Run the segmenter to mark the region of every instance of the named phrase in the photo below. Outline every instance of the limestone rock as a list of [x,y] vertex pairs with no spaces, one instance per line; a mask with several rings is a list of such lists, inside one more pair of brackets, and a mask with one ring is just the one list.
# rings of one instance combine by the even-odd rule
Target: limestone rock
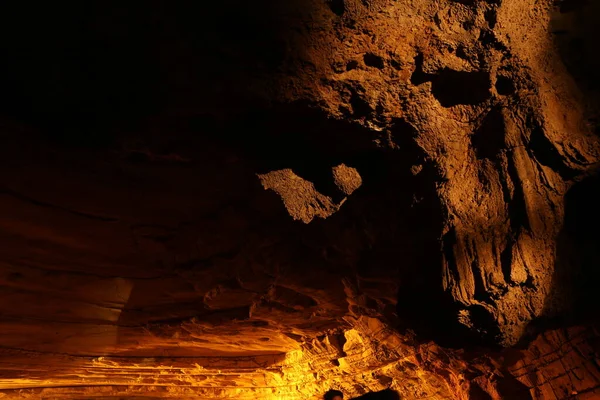
[[338,188],[346,195],[350,195],[362,185],[362,179],[359,174],[355,168],[349,167],[344,164],[341,164],[333,168],[333,174],[335,183]]

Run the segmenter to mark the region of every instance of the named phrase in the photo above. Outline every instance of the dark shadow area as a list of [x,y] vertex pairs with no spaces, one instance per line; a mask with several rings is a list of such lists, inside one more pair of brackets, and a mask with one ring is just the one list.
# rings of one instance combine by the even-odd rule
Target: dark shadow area
[[201,110],[218,111],[239,109],[249,103],[262,101],[250,88],[278,70],[288,54],[289,10],[296,3],[265,0],[251,3],[239,0],[227,2],[195,2],[186,0],[173,3],[151,0],[142,7],[133,3],[89,1],[74,5],[43,3],[32,5],[27,2],[4,2],[0,8],[0,48],[4,57],[0,69],[0,108],[5,115],[36,126],[55,140],[82,145],[95,146],[109,144],[122,131],[134,126],[139,120],[165,110],[197,113]]
[[488,73],[484,71],[472,72],[455,71],[447,68],[439,72],[432,81],[432,93],[438,100],[443,107],[450,107],[458,105],[476,105],[486,100],[489,96],[490,82]]
[[512,78],[502,75],[498,75],[495,85],[496,90],[500,95],[507,96],[513,94],[516,90],[515,84]]
[[577,171],[570,168],[566,165],[563,157],[550,139],[546,136],[544,131],[538,123],[531,121],[528,125],[532,127],[528,147],[533,153],[535,157],[541,164],[550,168],[558,173],[566,181],[573,179],[577,175]]
[[384,62],[383,58],[375,54],[371,53],[366,53],[363,57],[364,62],[366,66],[373,67],[379,69],[383,69],[385,65]]
[[518,380],[513,376],[507,373],[502,378],[497,380],[497,388],[498,392],[503,399],[520,400],[532,400],[533,398],[531,393],[529,387]]
[[472,383],[470,386],[469,391],[469,399],[472,400],[493,400],[491,396],[484,390],[478,385],[476,383]]
[[501,152],[506,147],[505,140],[505,122],[504,117],[502,114],[502,108],[497,107],[490,110],[490,111],[484,118],[480,125],[473,134],[472,139],[472,144],[478,159],[483,159],[496,160]]
[[600,285],[600,215],[600,175],[595,175],[584,180],[573,187],[567,194],[565,198],[565,211],[564,228],[559,237],[557,253],[557,263],[555,285],[565,288],[570,288],[561,301],[570,305],[570,318],[579,319],[598,318],[598,310],[600,306],[600,298],[597,294],[597,289]]
[[[361,176],[363,183],[338,212],[326,220],[316,220],[301,229],[316,237],[343,227],[346,235],[350,229],[359,239],[362,247],[360,259],[352,272],[365,279],[380,276],[397,277],[399,288],[396,308],[398,329],[414,329],[426,339],[434,338],[445,343],[463,343],[466,333],[456,322],[456,309],[443,292],[439,278],[442,271],[441,245],[439,239],[443,217],[435,185],[442,177],[415,142],[416,130],[407,122],[401,119],[394,121],[390,130],[382,135],[348,122],[330,119],[321,111],[306,104],[280,105],[267,110],[253,110],[236,120],[227,132],[237,132],[236,136],[220,135],[221,140],[251,161],[255,172],[267,172],[290,167],[297,175],[314,183],[317,190],[338,200],[342,197],[333,182],[331,168],[342,163],[355,168]],[[375,140],[389,140],[394,149],[378,147]],[[249,131],[257,133],[251,137],[244,134]],[[423,315],[436,315],[436,318],[424,318]],[[396,317],[389,314],[392,323]]]
[[345,0],[326,0],[326,1],[332,12],[339,16],[343,15],[346,9],[345,2]]
[[303,103],[278,105],[268,108],[252,108],[240,115],[225,126],[225,133],[220,135],[218,140],[228,147],[236,149],[250,159],[257,174],[288,168],[292,169],[296,174],[313,183],[318,191],[339,201],[341,193],[334,185],[332,168],[343,163],[358,169],[365,182],[386,179],[385,161],[382,152],[378,149],[374,140],[378,138],[373,132],[359,125],[328,118],[324,112],[309,104]]
[[[520,400],[532,400],[533,398],[528,387],[507,373],[506,375],[497,379],[496,389],[501,399]],[[469,390],[469,400],[491,400],[494,398],[475,382],[472,382]]]
[[387,389],[382,391],[369,393],[363,395],[358,397],[353,398],[353,400],[400,400],[402,399],[397,391],[391,389]]
[[585,96],[587,101],[587,118],[590,125],[600,134],[600,53],[598,49],[597,39],[600,35],[600,2],[593,0],[558,0],[556,9],[551,14],[550,28],[563,62]]
[[[6,116],[38,129],[43,139],[60,146],[114,149],[122,140],[136,142],[132,148],[115,150],[126,163],[157,167],[172,164],[184,169],[204,165],[218,173],[226,158],[241,159],[245,168],[236,181],[222,183],[224,189],[237,186],[263,193],[255,174],[289,168],[306,180],[313,182],[317,190],[339,202],[343,196],[334,184],[331,168],[343,163],[358,170],[364,184],[331,220],[295,226],[275,194],[261,194],[261,212],[255,213],[255,221],[269,214],[273,221],[256,223],[260,227],[293,231],[290,241],[307,236],[327,236],[329,231],[352,231],[361,246],[358,264],[343,273],[367,278],[387,274],[398,282],[398,308],[388,304],[387,315],[399,314],[400,327],[429,333],[446,332],[455,312],[443,296],[440,282],[441,262],[439,235],[443,218],[435,186],[440,179],[437,171],[414,141],[415,130],[407,121],[397,120],[389,132],[377,133],[360,126],[328,118],[312,104],[269,104],[268,84],[297,49],[290,50],[287,40],[292,26],[287,19],[296,3],[265,0],[253,4],[239,0],[222,3],[177,2],[172,4],[151,0],[142,8],[124,3],[111,6],[95,0],[74,6],[39,4],[34,12],[24,3],[3,4],[0,11],[1,45],[6,61],[0,67],[0,108]],[[354,115],[369,115],[375,111],[355,94],[352,104]],[[363,60],[368,67],[383,68],[383,60],[375,54],[365,54]],[[166,110],[181,113],[165,123],[160,117]],[[337,14],[343,13],[344,2],[332,1],[330,5]],[[443,93],[449,84],[442,76],[435,93]],[[376,142],[391,141],[395,150],[382,148]],[[331,246],[323,245],[330,254],[344,253]],[[167,243],[173,238],[159,238]]]
[[600,285],[600,230],[600,206],[600,176],[597,172],[576,183],[565,195],[565,206],[564,225],[557,238],[556,258],[551,288],[545,302],[544,316],[533,321],[528,326],[527,331],[518,346],[523,348],[541,332],[551,329],[557,329],[580,324],[598,324],[599,318],[600,298],[597,294],[597,289]]
[[[397,309],[384,312],[400,330],[410,329],[416,331],[425,340],[434,339],[445,345],[460,346],[471,343],[476,337],[456,321],[457,309],[449,295],[445,294],[441,286],[442,260],[440,237],[443,218],[442,208],[436,190],[436,183],[442,180],[438,171],[415,142],[416,130],[406,120],[396,119],[389,130],[380,134],[349,122],[328,118],[325,113],[310,104],[297,103],[277,106],[266,109],[253,109],[231,121],[224,132],[213,139],[243,156],[251,164],[254,171],[260,173],[289,168],[301,177],[313,183],[318,191],[338,201],[344,196],[334,185],[331,168],[342,163],[357,169],[363,183],[337,213],[325,220],[315,220],[307,226],[299,227],[299,233],[313,237],[322,237],[338,230],[346,235],[351,233],[361,242],[360,258],[348,273],[366,279],[383,276],[398,277]],[[330,256],[360,250],[343,247],[353,245],[332,239],[332,245],[327,247]],[[393,148],[383,148],[376,144],[387,139]]]
[[[597,323],[600,301],[595,292],[600,284],[600,232],[598,228],[600,224],[600,177],[596,170],[593,174],[577,181],[565,196],[564,226],[557,238],[556,260],[550,295],[546,300],[544,317],[530,323],[527,333],[519,344],[525,345],[539,333],[544,330],[584,323]],[[598,51],[596,38],[600,33],[600,3],[596,1],[574,0],[562,0],[557,2],[557,7],[551,14],[551,31],[563,62],[584,96],[588,127],[600,134],[600,56]],[[576,172],[566,167],[555,149],[539,128],[533,128],[530,146],[539,162],[552,168],[567,180],[576,178]]]
[[412,84],[417,85],[433,80],[433,75],[425,72],[423,70],[424,57],[422,53],[418,53],[414,60],[415,64],[415,68],[412,74],[410,79]]

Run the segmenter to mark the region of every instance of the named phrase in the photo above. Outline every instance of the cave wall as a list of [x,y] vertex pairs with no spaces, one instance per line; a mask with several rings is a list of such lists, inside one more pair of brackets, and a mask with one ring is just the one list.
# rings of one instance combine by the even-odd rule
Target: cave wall
[[504,398],[562,399],[598,397],[598,334],[593,325],[549,330],[545,319],[566,315],[585,304],[574,294],[595,264],[594,242],[587,243],[585,263],[577,258],[580,231],[570,223],[563,230],[564,198],[586,198],[570,188],[592,171],[600,157],[589,84],[574,71],[551,33],[559,20],[547,1],[309,1],[209,4],[149,2],[143,10],[128,4],[112,8],[93,2],[73,8],[45,5],[33,16],[19,3],[4,12],[2,47],[10,61],[2,65],[0,201],[5,212],[0,220],[1,338],[0,397],[7,398],[312,398],[335,386],[354,396],[391,387],[406,398],[473,399]]
[[[572,182],[598,160],[597,139],[584,123],[584,111],[578,106],[582,96],[554,49],[553,38],[548,34],[549,6],[537,3],[505,2],[498,4],[479,2],[417,3],[409,7],[384,1],[367,3],[345,2],[339,20],[334,20],[333,32],[325,27],[303,47],[315,68],[303,70],[312,86],[296,84],[304,90],[298,97],[311,96],[333,115],[349,119],[380,132],[378,139],[384,147],[403,147],[397,136],[409,135],[423,153],[414,170],[427,166],[437,173],[425,177],[441,206],[443,267],[441,271],[444,291],[456,306],[446,311],[461,323],[491,341],[509,345],[517,342],[532,319],[558,312],[565,304],[553,282],[555,243],[563,216],[563,197]],[[393,127],[400,122],[414,128],[414,132],[395,133]],[[330,21],[315,18],[314,23],[329,27]],[[433,291],[419,288],[412,298]],[[300,80],[292,76],[290,86]]]

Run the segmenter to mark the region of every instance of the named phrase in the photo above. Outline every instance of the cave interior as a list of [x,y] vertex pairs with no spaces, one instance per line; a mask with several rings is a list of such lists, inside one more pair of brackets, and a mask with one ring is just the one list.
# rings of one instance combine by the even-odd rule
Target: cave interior
[[600,2],[592,0],[274,0],[213,2],[148,0],[142,4],[91,0],[74,4],[5,2],[0,6],[0,138],[0,299],[0,400],[230,399],[318,400],[330,389],[342,391],[345,399],[535,400],[600,399],[600,205],[600,31]]

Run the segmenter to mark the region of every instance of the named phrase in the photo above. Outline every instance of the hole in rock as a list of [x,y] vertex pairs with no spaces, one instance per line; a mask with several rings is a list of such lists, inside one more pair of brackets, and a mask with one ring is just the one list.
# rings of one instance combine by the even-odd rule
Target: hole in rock
[[506,95],[510,95],[514,93],[516,89],[515,86],[514,81],[508,77],[500,75],[497,78],[495,86],[496,90],[498,94],[506,96]]
[[366,53],[363,58],[364,62],[366,66],[373,67],[379,69],[383,69],[385,65],[384,66],[384,61],[382,57],[379,56],[372,53]]
[[346,66],[346,71],[350,71],[355,69],[358,68],[359,64],[357,61],[353,60],[351,61],[349,61]]
[[471,72],[457,71],[449,69],[443,69],[432,78],[432,93],[443,107],[450,107],[458,105],[476,105],[485,101],[489,96],[490,82],[488,74],[484,71],[476,72]]

